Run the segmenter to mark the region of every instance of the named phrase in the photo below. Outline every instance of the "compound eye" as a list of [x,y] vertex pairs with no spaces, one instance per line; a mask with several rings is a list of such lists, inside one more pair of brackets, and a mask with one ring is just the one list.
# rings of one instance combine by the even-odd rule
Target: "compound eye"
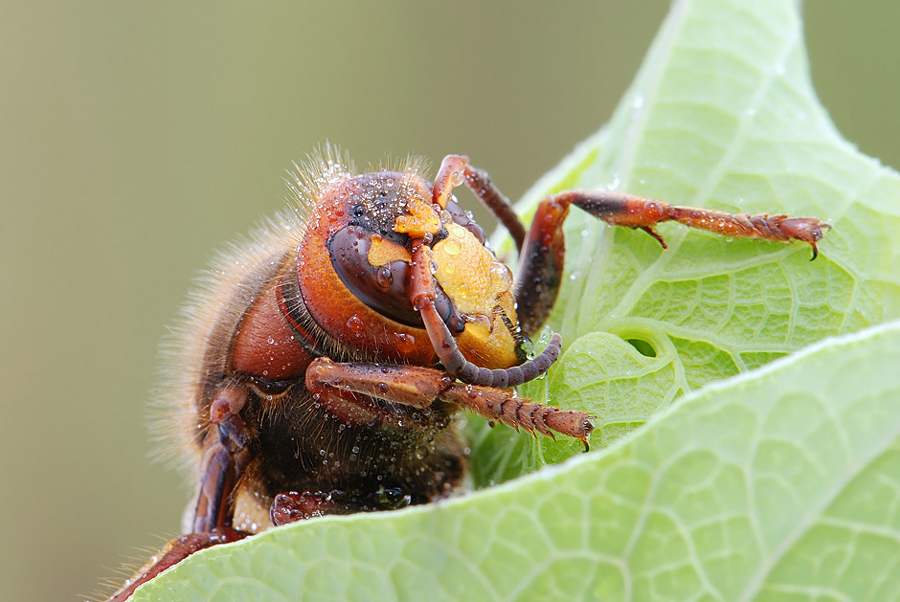
[[[409,300],[409,267],[407,262],[398,259],[379,265],[372,265],[369,260],[373,234],[362,228],[350,226],[336,232],[331,239],[329,250],[333,267],[343,282],[351,292],[365,304],[383,315],[403,324],[418,325],[420,321]],[[380,243],[398,247],[399,251],[404,248],[381,240]]]
[[[410,298],[411,281],[409,263],[411,256],[406,248],[357,226],[348,226],[334,234],[328,244],[332,265],[344,284],[364,304],[386,317],[402,324],[417,327],[424,327],[419,314],[413,307]],[[438,290],[438,296],[435,301],[439,313],[452,332],[459,333],[464,328],[465,322],[443,291]]]

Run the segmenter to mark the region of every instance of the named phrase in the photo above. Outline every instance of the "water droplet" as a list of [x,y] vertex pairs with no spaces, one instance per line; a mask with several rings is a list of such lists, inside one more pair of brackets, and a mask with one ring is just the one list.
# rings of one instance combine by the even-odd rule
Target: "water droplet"
[[493,322],[490,316],[482,314],[471,314],[466,316],[466,322],[486,329],[491,333],[493,329]]
[[443,244],[441,249],[449,255],[457,255],[461,250],[461,242],[455,237],[448,238]]
[[530,339],[524,338],[520,344],[521,348],[525,354],[529,358],[533,358],[534,354],[534,346]]
[[365,322],[355,314],[347,320],[346,326],[353,332],[358,334],[365,330]]
[[415,348],[416,340],[413,335],[404,333],[395,333],[397,350],[404,354],[410,353]]
[[492,262],[490,269],[491,284],[493,289],[498,293],[509,291],[513,283],[513,277],[510,268],[504,264],[499,262]]
[[376,280],[379,285],[385,288],[390,287],[393,281],[393,275],[391,269],[386,266],[380,266],[376,273]]
[[461,170],[453,170],[450,175],[450,181],[453,187],[463,185],[464,179],[464,172]]

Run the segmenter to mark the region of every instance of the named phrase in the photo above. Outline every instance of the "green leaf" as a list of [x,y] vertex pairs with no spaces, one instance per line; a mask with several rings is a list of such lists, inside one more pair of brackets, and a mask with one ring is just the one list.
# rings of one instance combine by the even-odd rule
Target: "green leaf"
[[138,590],[133,600],[449,599],[774,599],[827,598],[880,600],[900,597],[900,356],[900,323],[881,324],[900,316],[900,178],[841,139],[812,91],[796,1],[676,1],[642,68],[610,124],[538,182],[521,207],[525,213],[547,192],[569,188],[614,188],[678,204],[745,212],[781,212],[825,218],[832,226],[814,263],[807,245],[730,240],[672,225],[661,226],[669,251],[641,232],[611,229],[573,210],[567,225],[567,280],[550,323],[565,339],[565,354],[547,377],[521,389],[525,395],[598,415],[592,455],[576,454],[578,443],[533,438],[471,420],[473,472],[477,486],[498,483],[575,455],[565,464],[454,500],[396,512],[315,519],[196,554]]
[[[714,381],[760,366],[824,338],[856,331],[900,316],[900,180],[897,173],[864,156],[840,137],[812,90],[796,2],[699,0],[675,4],[635,81],[607,128],[588,140],[530,191],[520,207],[526,215],[545,194],[567,188],[613,188],[671,203],[745,213],[782,213],[823,218],[833,226],[820,245],[823,254],[812,263],[809,245],[733,240],[667,223],[658,229],[669,245],[668,252],[644,232],[612,228],[574,209],[567,222],[567,280],[549,325],[564,336],[564,354],[547,379],[520,387],[521,394],[598,415],[592,447],[600,447],[631,431],[680,396]],[[500,482],[579,452],[578,442],[510,435],[505,428],[489,431],[478,422],[474,425],[473,468],[477,486]],[[628,341],[655,352],[655,358],[644,355]]]
[[816,598],[821,593],[837,599],[882,600],[900,597],[900,417],[900,321],[836,339],[831,339],[756,371],[708,387],[690,396],[630,438],[608,449],[466,497],[390,513],[329,517],[274,529],[243,542],[202,551],[138,590],[134,600],[366,600],[617,599],[720,600]]

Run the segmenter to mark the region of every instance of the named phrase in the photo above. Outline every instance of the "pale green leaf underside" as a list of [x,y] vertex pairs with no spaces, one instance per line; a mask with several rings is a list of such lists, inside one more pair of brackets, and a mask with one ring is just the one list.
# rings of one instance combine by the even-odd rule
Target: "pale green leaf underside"
[[693,600],[806,599],[885,600],[900,597],[900,362],[900,323],[896,322],[825,342],[762,369],[712,386],[692,395],[633,436],[599,454],[583,455],[567,463],[464,498],[387,514],[324,518],[269,531],[243,543],[203,551],[139,590],[134,600],[516,600]]
[[[595,450],[616,441],[686,394],[690,394],[646,428],[600,452],[455,501],[398,512],[313,520],[196,555],[139,590],[134,600],[443,599],[814,599],[900,599],[900,325],[884,326],[826,344],[815,344],[826,337],[854,332],[900,317],[900,178],[841,139],[815,97],[809,77],[796,2],[695,0],[676,2],[632,88],[609,124],[536,185],[523,203],[524,212],[549,191],[571,188],[614,188],[674,203],[748,212],[781,212],[825,218],[832,226],[814,263],[807,245],[729,241],[669,224],[659,228],[671,248],[664,252],[646,233],[612,230],[574,210],[567,224],[567,279],[550,324],[565,337],[565,355],[546,378],[521,388],[524,395],[596,414]],[[500,482],[576,454],[578,442],[535,439],[473,421],[472,468],[477,485]],[[815,346],[758,371],[749,371],[811,345]],[[720,385],[705,385],[742,373]]]
[[[525,213],[549,192],[566,188],[614,188],[676,204],[708,207],[734,212],[804,215],[823,218],[833,227],[821,244],[822,255],[813,263],[808,245],[732,240],[666,223],[658,229],[670,245],[668,252],[644,232],[611,228],[574,209],[566,225],[568,278],[550,323],[564,337],[565,354],[547,379],[520,388],[522,394],[598,415],[592,446],[603,446],[636,427],[680,396],[714,381],[758,367],[826,337],[856,331],[900,316],[900,180],[897,173],[860,154],[837,133],[812,90],[795,1],[754,2],[699,0],[676,3],[635,81],[607,128],[581,145],[564,163],[537,183],[521,204]],[[478,486],[499,482],[578,452],[578,443],[512,436],[500,428],[490,432],[475,426],[474,471]],[[656,350],[656,357],[642,356],[627,340],[646,341]]]

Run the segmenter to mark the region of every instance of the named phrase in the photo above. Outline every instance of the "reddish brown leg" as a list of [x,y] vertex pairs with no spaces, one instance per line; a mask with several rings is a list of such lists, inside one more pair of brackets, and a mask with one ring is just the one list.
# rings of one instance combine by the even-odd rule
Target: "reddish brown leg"
[[810,244],[813,250],[813,260],[818,255],[817,244],[829,226],[812,217],[793,218],[783,215],[736,215],[710,210],[676,206],[616,192],[602,191],[568,191],[547,197],[540,203],[520,255],[520,266],[516,276],[515,287],[520,325],[525,336],[532,334],[543,326],[554,304],[559,290],[563,268],[565,249],[562,225],[572,204],[610,224],[645,230],[666,248],[665,240],[653,229],[656,224],[667,221],[676,221],[690,227],[708,230],[726,236],[782,241],[798,240]]
[[464,182],[474,194],[494,215],[498,220],[509,232],[516,244],[518,251],[521,252],[526,230],[513,208],[507,197],[493,184],[487,172],[473,167],[468,162],[468,156],[448,155],[443,160],[435,180],[433,192],[433,202],[437,204],[443,209],[447,209],[452,189]]
[[199,488],[192,526],[195,533],[207,533],[218,527],[230,526],[233,509],[230,504],[230,496],[237,479],[237,472],[233,455],[220,445],[216,444],[209,448],[203,458],[201,465],[202,476]]
[[494,215],[498,220],[508,231],[515,242],[518,252],[521,253],[522,248],[526,234],[526,230],[508,199],[492,182],[487,172],[467,165],[465,169],[465,182],[470,189]]
[[125,583],[121,589],[108,599],[108,602],[122,602],[130,597],[138,587],[197,551],[220,544],[233,542],[248,537],[248,533],[228,528],[223,528],[207,533],[193,533],[181,536],[169,542],[163,550],[151,559],[150,563],[141,570],[137,577]]
[[565,248],[564,233],[562,227],[568,213],[568,203],[559,202],[554,195],[546,198],[539,204],[519,258],[519,263],[514,285],[519,323],[523,336],[530,337],[544,325],[555,303],[560,287],[564,264]]
[[532,433],[538,432],[553,438],[552,431],[581,440],[587,448],[587,438],[593,429],[589,415],[583,412],[562,410],[516,397],[514,392],[497,388],[459,383],[442,371],[416,366],[336,363],[326,358],[317,358],[307,370],[307,387],[318,394],[318,401],[327,407],[332,403],[346,404],[348,393],[369,396],[417,409],[428,410],[436,399],[459,406],[517,429],[522,428]]
[[201,463],[200,471],[202,476],[199,487],[193,523],[194,531],[200,533],[209,532],[216,528],[231,527],[234,509],[232,495],[235,486],[242,474],[246,463],[246,435],[244,422],[239,413],[247,402],[247,391],[242,385],[235,385],[221,388],[210,407],[210,422],[219,432],[210,432],[207,439],[207,447]]
[[272,504],[270,514],[273,523],[277,526],[328,514],[349,514],[357,512],[380,510],[393,510],[408,506],[411,502],[411,496],[400,488],[388,488],[382,487],[366,495],[350,498],[343,491],[317,492],[307,490],[300,492],[295,491],[278,494]]
[[323,492],[313,492],[309,490],[301,492],[292,491],[278,494],[273,501],[270,511],[270,517],[274,525],[278,526],[289,523],[334,513],[341,513],[342,507],[330,495]]
[[465,169],[468,164],[468,157],[459,155],[447,155],[443,160],[434,181],[433,194],[433,202],[439,205],[442,209],[446,209],[452,193],[453,188],[460,185],[464,182],[465,174]]
[[232,492],[246,465],[246,451],[243,446],[246,440],[245,425],[239,414],[248,399],[246,389],[239,385],[221,388],[210,407],[211,430],[207,437],[206,450],[201,461],[200,472],[201,476],[192,525],[194,532],[179,537],[173,540],[113,596],[108,600],[116,602],[126,600],[137,587],[199,550],[216,545],[242,539],[250,534],[231,528],[234,510]]
[[791,218],[786,215],[750,214],[729,214],[724,212],[697,208],[675,206],[630,195],[606,191],[570,191],[555,195],[558,201],[565,204],[572,203],[595,216],[611,224],[646,230],[666,248],[664,240],[652,229],[656,224],[667,221],[675,221],[690,227],[707,230],[724,236],[783,241],[796,240],[809,243],[813,250],[812,260],[818,255],[817,243],[830,226],[810,217]]

